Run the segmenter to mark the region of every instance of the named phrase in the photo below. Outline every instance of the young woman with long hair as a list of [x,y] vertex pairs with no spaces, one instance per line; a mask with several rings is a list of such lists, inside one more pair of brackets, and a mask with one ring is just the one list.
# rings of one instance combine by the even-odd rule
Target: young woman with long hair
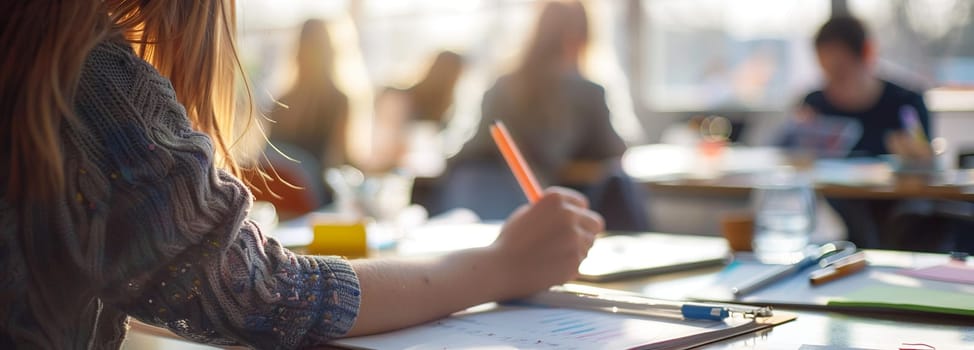
[[499,161],[493,151],[489,128],[493,120],[503,120],[522,145],[525,157],[536,167],[540,180],[548,184],[590,185],[599,181],[616,166],[626,146],[611,126],[604,88],[588,80],[582,75],[580,67],[589,39],[588,15],[579,1],[549,1],[544,3],[533,34],[522,51],[521,60],[513,71],[497,80],[493,87],[485,93],[482,105],[482,119],[476,135],[466,144],[457,157],[457,161],[476,159]]
[[280,100],[281,104],[271,112],[271,118],[276,122],[271,125],[271,141],[295,146],[310,154],[324,168],[334,167],[345,164],[347,159],[346,144],[347,127],[349,116],[349,99],[336,85],[335,54],[327,23],[321,20],[311,19],[303,24],[298,43],[296,59],[297,75],[294,83]]
[[421,260],[345,260],[339,257],[305,256],[289,252],[246,217],[252,196],[235,176],[230,125],[235,115],[235,86],[240,70],[234,51],[235,6],[231,0],[168,1],[154,0],[3,1],[0,5],[0,72],[0,170],[0,348],[119,348],[129,317],[167,328],[188,339],[213,344],[239,344],[257,348],[293,348],[324,343],[336,337],[381,332],[427,321],[478,303],[527,295],[573,277],[602,224],[600,217],[586,209],[587,203],[573,192],[554,188],[537,204],[519,209],[510,219],[495,243],[489,246]]
[[[493,172],[504,171],[504,165],[494,148],[489,129],[493,120],[501,120],[508,126],[527,160],[533,167],[542,183],[572,186],[590,195],[596,209],[603,203],[602,211],[607,217],[607,224],[621,230],[645,230],[645,211],[638,196],[630,195],[633,191],[605,191],[605,184],[616,179],[628,188],[633,187],[621,171],[620,159],[627,147],[611,125],[604,87],[584,78],[580,68],[589,40],[589,20],[581,1],[544,1],[533,33],[522,50],[520,61],[510,73],[499,78],[483,96],[481,121],[475,135],[450,162],[442,207],[461,206],[474,209],[482,217],[490,219],[499,218],[510,213],[511,201],[520,198],[483,186],[471,189],[465,182],[510,181],[506,173],[496,177]],[[607,200],[605,193],[624,193],[635,199]],[[622,210],[614,209],[623,203],[633,203]],[[615,213],[628,213],[616,219],[608,216]]]

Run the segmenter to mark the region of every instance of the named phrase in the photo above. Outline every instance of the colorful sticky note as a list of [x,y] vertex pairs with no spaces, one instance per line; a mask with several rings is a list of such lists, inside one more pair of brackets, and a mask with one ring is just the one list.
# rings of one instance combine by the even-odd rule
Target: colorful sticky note
[[350,258],[359,258],[367,256],[366,226],[364,222],[361,221],[334,223],[313,223],[313,239],[307,249],[310,254],[321,255],[335,255],[344,256]]
[[931,280],[955,283],[974,284],[974,266],[969,265],[962,263],[949,263],[930,267],[912,270],[907,270],[901,271],[902,274],[914,277]]

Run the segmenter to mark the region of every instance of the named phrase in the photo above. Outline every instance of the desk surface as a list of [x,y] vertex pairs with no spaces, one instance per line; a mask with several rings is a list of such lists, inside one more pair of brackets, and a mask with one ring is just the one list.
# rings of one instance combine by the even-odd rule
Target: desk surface
[[[705,349],[797,349],[804,345],[830,345],[840,349],[847,347],[870,349],[898,349],[902,343],[923,343],[931,345],[938,349],[974,349],[974,323],[969,319],[949,319],[926,316],[911,316],[887,314],[838,313],[823,311],[781,309],[798,315],[798,320],[766,330],[729,339],[701,347]],[[681,299],[704,286],[712,275],[719,271],[721,267],[714,267],[647,277],[630,279],[609,283],[590,284],[600,287],[638,292],[658,298]],[[928,266],[947,259],[944,255],[882,251],[867,251],[870,261],[875,264],[895,266]],[[138,334],[160,337],[175,337],[167,331],[136,323],[132,330]]]
[[[779,167],[791,164],[782,150],[768,147],[728,147],[721,154],[707,158],[691,147],[656,144],[632,147],[622,159],[625,171],[653,191],[731,196],[745,196],[760,183],[761,177]],[[898,174],[893,172],[889,165],[881,162],[839,161],[818,161],[811,170],[817,191],[828,197],[874,199],[899,199],[914,198],[974,201],[974,172],[967,170],[948,170],[934,173],[916,174]]]
[[[880,314],[842,313],[782,308],[782,310],[798,314],[798,320],[766,330],[730,339],[705,346],[701,349],[797,349],[804,345],[826,345],[870,349],[898,349],[902,343],[923,343],[931,345],[938,349],[974,349],[974,321],[961,318],[947,319],[931,316],[907,316],[900,314]],[[705,285],[708,277],[721,269],[717,267],[595,285],[601,287],[637,292],[661,298],[680,299]],[[904,266],[924,265],[945,259],[944,255],[882,251],[868,251],[870,261],[880,261],[884,264]]]

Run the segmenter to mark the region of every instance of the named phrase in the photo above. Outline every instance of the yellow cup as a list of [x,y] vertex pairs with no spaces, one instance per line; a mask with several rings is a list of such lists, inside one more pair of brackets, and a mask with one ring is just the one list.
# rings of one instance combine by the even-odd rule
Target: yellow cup
[[307,248],[309,254],[320,255],[336,255],[351,258],[359,258],[367,256],[366,227],[364,220],[339,220],[313,219],[312,222],[314,238]]

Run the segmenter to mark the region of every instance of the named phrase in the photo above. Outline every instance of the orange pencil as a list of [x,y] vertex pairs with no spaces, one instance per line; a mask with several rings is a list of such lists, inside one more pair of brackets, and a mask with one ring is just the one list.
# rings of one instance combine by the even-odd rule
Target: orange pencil
[[863,252],[858,252],[849,256],[837,260],[831,265],[821,269],[812,272],[809,276],[809,280],[812,285],[820,285],[855,273],[863,270],[867,265],[867,261]]
[[491,127],[491,134],[496,144],[510,168],[528,199],[532,203],[537,202],[541,196],[542,189],[534,175],[531,171],[509,133],[507,129],[501,121],[495,121]]

